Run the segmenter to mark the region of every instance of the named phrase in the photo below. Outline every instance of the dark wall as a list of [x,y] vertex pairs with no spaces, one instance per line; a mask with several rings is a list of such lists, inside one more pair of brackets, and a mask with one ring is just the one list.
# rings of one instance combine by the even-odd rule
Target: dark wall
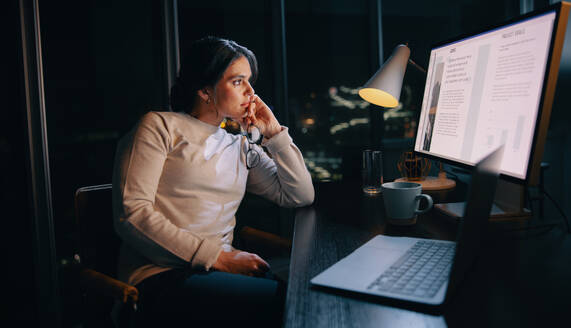
[[46,111],[56,233],[59,240],[63,240],[69,233],[73,218],[72,208],[74,191],[81,186],[110,183],[116,141],[132,128],[141,115],[152,109],[166,109],[168,104],[164,88],[165,80],[164,55],[160,1],[144,1],[81,1],[41,2],[40,9],[45,79]]
[[[162,1],[145,0],[141,1],[107,1],[40,1],[41,40],[43,47],[46,111],[56,246],[58,261],[69,261],[77,250],[78,237],[75,223],[73,203],[75,189],[83,186],[110,183],[116,144],[119,138],[132,128],[140,117],[150,110],[166,110],[168,106],[166,86],[165,52],[162,15]],[[79,314],[74,307],[77,303],[74,281],[63,281],[62,292],[64,307],[64,319],[67,325],[73,322]]]

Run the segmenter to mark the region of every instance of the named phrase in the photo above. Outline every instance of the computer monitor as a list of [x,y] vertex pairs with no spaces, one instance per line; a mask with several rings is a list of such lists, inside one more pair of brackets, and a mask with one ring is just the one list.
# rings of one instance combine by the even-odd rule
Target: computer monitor
[[496,26],[435,45],[431,50],[423,99],[414,148],[415,153],[461,167],[472,167],[483,157],[501,144],[506,144],[501,169],[501,177],[520,184],[537,185],[538,178],[553,100],[570,4],[563,2],[544,9],[530,13]]

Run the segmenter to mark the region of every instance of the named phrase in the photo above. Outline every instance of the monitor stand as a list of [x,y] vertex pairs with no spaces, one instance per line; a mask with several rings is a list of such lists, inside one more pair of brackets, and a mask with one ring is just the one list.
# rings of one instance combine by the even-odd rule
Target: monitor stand
[[[499,180],[496,190],[494,202],[490,215],[490,221],[502,222],[503,221],[507,222],[514,221],[526,220],[531,218],[532,214],[530,210],[524,207],[524,186],[502,180]],[[435,209],[445,215],[457,219],[464,216],[465,202],[456,202],[454,203],[443,203],[434,205]]]

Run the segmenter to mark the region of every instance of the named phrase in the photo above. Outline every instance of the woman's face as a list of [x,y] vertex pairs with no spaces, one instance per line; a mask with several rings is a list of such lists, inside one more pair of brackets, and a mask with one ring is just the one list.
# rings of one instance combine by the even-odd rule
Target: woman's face
[[220,116],[224,117],[228,117],[234,120],[240,120],[245,114],[250,103],[251,97],[255,93],[249,82],[251,75],[250,65],[246,57],[242,56],[232,62],[224,73],[222,78],[217,82],[215,92],[215,106]]

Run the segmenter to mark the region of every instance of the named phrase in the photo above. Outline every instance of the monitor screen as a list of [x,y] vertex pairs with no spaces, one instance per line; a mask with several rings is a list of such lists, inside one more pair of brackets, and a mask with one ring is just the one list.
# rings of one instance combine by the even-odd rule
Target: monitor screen
[[435,46],[431,52],[414,150],[418,153],[463,166],[472,166],[498,146],[504,143],[505,149],[501,170],[502,174],[522,181],[526,180],[530,164],[542,98],[557,12],[552,10],[537,14],[473,35]]

